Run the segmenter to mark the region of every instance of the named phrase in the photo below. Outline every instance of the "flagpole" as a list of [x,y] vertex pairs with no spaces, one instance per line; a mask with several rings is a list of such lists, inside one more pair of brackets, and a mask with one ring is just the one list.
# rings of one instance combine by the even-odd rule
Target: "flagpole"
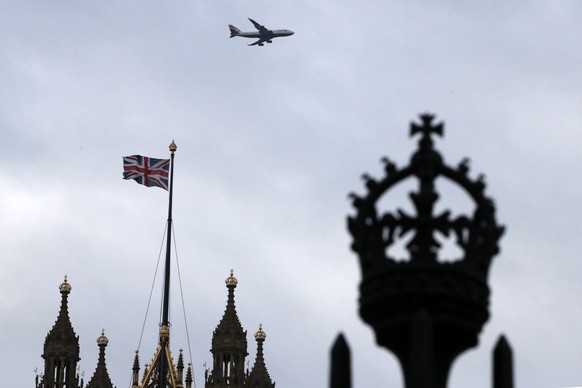
[[174,167],[174,154],[177,149],[176,145],[173,140],[169,147],[171,153],[170,168],[169,193],[169,200],[167,226],[167,240],[166,249],[165,272],[164,284],[163,303],[163,310],[162,321],[160,325],[160,341],[161,351],[159,355],[159,377],[158,388],[166,388],[165,382],[167,373],[167,354],[169,343],[169,305],[170,283],[171,247],[172,221],[172,207],[173,189]]

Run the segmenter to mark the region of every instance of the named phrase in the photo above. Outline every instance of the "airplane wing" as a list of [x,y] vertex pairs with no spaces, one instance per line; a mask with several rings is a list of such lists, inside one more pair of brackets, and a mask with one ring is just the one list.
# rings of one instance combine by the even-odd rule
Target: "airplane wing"
[[263,43],[269,39],[265,39],[261,38],[259,39],[253,43],[248,45],[249,46],[254,46],[256,45],[263,46]]
[[264,33],[270,31],[262,25],[261,25],[252,19],[250,17],[249,19],[251,22],[259,32]]

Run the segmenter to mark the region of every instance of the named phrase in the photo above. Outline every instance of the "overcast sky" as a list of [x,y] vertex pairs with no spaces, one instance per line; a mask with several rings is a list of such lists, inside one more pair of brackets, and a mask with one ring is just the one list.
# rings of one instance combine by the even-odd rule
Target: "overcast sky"
[[[240,320],[249,333],[249,360],[252,366],[256,349],[252,335],[261,322],[267,335],[265,354],[268,370],[279,388],[319,388],[328,386],[328,350],[339,330],[345,333],[352,348],[355,388],[403,386],[397,359],[374,344],[373,333],[356,315],[360,270],[346,228],[346,216],[353,213],[347,193],[365,193],[360,174],[382,175],[381,156],[388,156],[403,166],[417,145],[408,135],[409,123],[428,111],[445,123],[445,137],[436,144],[449,164],[470,156],[472,177],[486,173],[487,194],[496,200],[498,221],[507,228],[490,274],[492,316],[480,337],[480,347],[459,356],[451,372],[449,388],[490,388],[490,351],[500,333],[505,333],[514,349],[517,386],[524,388],[582,386],[582,257],[582,184],[582,0],[478,1],[224,1],[73,1],[5,0],[0,3],[0,237],[2,271],[0,275],[0,374],[3,386],[32,387],[36,368],[42,369],[43,340],[57,318],[60,300],[58,286],[67,274],[73,288],[69,300],[70,317],[81,343],[81,367],[87,382],[96,367],[98,349],[95,341],[103,327],[108,337],[107,366],[117,388],[128,387],[165,226],[168,192],[122,180],[122,156],[135,154],[167,159],[169,142],[176,140],[174,215],[177,250],[197,388],[203,387],[204,362],[211,363],[211,335],[227,304],[224,280],[232,267],[239,281],[236,302]],[[271,28],[291,28],[296,34],[261,47],[247,47],[252,40],[229,37],[227,23],[252,31],[248,16]],[[142,365],[152,357],[156,344],[161,283],[159,275],[140,351]],[[173,351],[187,347],[177,274],[174,267],[171,314]],[[451,196],[439,206],[465,206],[453,187],[442,187]],[[407,207],[406,192],[388,207]]]

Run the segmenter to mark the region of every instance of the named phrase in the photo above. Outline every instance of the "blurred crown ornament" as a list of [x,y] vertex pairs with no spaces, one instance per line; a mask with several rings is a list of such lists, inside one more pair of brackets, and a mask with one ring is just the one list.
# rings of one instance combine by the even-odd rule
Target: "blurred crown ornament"
[[[433,148],[433,137],[444,135],[443,123],[434,124],[434,115],[421,114],[419,124],[411,123],[410,136],[420,135],[417,151],[413,153],[408,166],[400,168],[386,157],[382,159],[385,173],[383,178],[375,179],[365,173],[363,177],[368,192],[362,196],[350,194],[356,213],[348,218],[348,229],[353,238],[352,249],[357,253],[362,271],[362,280],[360,286],[360,316],[374,329],[377,343],[391,350],[399,359],[403,370],[407,388],[416,387],[445,388],[451,363],[462,352],[478,344],[478,335],[489,316],[489,288],[487,280],[492,259],[499,251],[498,242],[505,229],[496,223],[494,202],[485,195],[485,186],[482,175],[471,180],[467,159],[462,160],[456,167],[447,166],[440,153]],[[435,206],[440,196],[435,190],[435,180],[444,178],[455,184],[468,194],[475,206],[473,213],[455,216],[449,209],[435,215]],[[380,199],[389,191],[409,178],[418,181],[418,191],[409,192],[409,196],[416,214],[410,214],[400,208],[393,212],[382,212],[378,207]],[[454,261],[444,260],[438,237],[452,238],[463,254]],[[406,249],[410,256],[404,260],[397,260],[389,254],[389,248],[408,238]]]

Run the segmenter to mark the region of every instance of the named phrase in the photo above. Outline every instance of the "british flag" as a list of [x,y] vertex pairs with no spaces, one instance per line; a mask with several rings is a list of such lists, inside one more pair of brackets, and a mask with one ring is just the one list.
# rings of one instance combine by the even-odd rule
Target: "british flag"
[[149,187],[156,186],[168,190],[168,183],[170,159],[158,159],[146,157],[139,155],[132,155],[130,156],[123,157],[124,168],[123,179],[134,179],[137,183],[145,185]]

